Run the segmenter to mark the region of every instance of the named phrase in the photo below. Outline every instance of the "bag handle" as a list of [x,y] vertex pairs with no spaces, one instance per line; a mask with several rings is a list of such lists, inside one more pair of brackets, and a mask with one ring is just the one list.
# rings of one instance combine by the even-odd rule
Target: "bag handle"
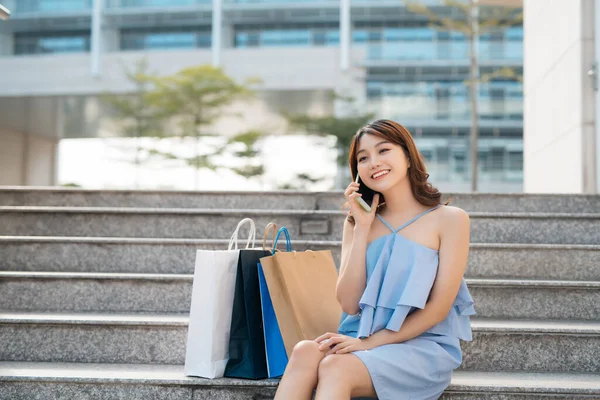
[[255,244],[256,232],[255,224],[253,220],[249,218],[245,218],[239,222],[236,229],[232,235],[229,243],[228,250],[232,250],[235,245],[235,250],[238,250],[238,236],[240,228],[248,222],[250,226],[249,234],[246,246],[246,249],[250,248],[251,242],[253,248]]
[[268,250],[270,251],[272,249],[267,247],[267,238],[268,234],[272,231],[272,244],[274,243],[276,232],[277,234],[277,226],[274,222],[270,222],[266,227],[264,232],[263,241],[263,248],[264,250]]
[[277,233],[277,234],[273,243],[273,248],[271,251],[273,256],[275,254],[278,242],[281,234],[284,233],[284,234],[286,238],[286,249],[287,253],[292,251],[292,246],[288,230],[284,227],[281,227]]

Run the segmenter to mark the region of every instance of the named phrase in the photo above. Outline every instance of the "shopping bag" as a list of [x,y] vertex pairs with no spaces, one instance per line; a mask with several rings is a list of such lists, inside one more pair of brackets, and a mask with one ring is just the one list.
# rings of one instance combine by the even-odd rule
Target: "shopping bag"
[[327,332],[337,332],[342,310],[335,294],[338,275],[331,251],[314,251],[308,250],[304,252],[276,252],[271,256],[265,257],[260,259],[275,312],[288,357],[297,343],[303,340],[313,340]]
[[[265,347],[268,375],[269,378],[274,378],[282,376],[288,363],[288,358],[271,298],[261,263],[258,263],[258,271],[260,290],[264,332]],[[283,232],[286,236],[286,251],[292,251],[291,243],[287,229],[281,228],[276,238],[273,243],[272,253],[275,253],[279,235]]]
[[260,258],[270,255],[271,251],[266,249],[266,240],[269,233],[273,229],[273,237],[276,231],[276,224],[270,223],[266,227],[263,239],[263,249],[241,250],[237,268],[237,273],[233,306],[229,347],[229,359],[224,373],[225,377],[252,379],[263,379],[269,377],[267,367],[259,280],[257,264]]
[[209,378],[215,378],[222,377],[229,357],[229,344],[233,303],[238,262],[240,251],[238,247],[238,234],[241,227],[246,224],[251,225],[246,247],[254,246],[256,231],[254,223],[251,219],[247,218],[240,221],[229,242],[228,250],[197,250],[193,283],[184,371],[185,375]]

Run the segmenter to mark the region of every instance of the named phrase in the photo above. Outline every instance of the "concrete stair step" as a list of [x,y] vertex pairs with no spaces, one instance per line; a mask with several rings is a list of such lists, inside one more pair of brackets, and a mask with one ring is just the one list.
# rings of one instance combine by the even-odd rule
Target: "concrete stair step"
[[[340,211],[266,210],[184,209],[84,208],[56,207],[0,207],[0,219],[4,222],[0,227],[0,236],[87,236],[194,238],[228,238],[242,218],[252,217],[260,230],[272,221],[288,228],[294,240],[341,240],[344,214]],[[471,242],[479,243],[596,244],[600,244],[600,214],[540,213],[497,213],[475,212],[471,215]]]
[[[183,274],[138,274],[102,273],[22,272],[0,272],[0,302],[2,310],[11,311],[92,312],[189,313],[193,275]],[[556,281],[489,279],[468,279],[467,283],[476,302],[479,317],[503,318],[596,320],[600,314],[600,281]]]
[[[100,364],[15,362],[0,362],[0,398],[15,400],[45,399],[50,400],[69,398],[81,400],[119,398],[131,400],[183,400],[218,399],[227,400],[272,399],[279,380],[270,379],[255,381],[223,378],[212,380],[185,376],[182,365]],[[455,371],[452,382],[441,399],[515,400],[530,397],[549,399],[564,399],[600,397],[600,375],[584,374],[520,373],[465,371]]]
[[[338,210],[345,201],[342,191],[322,192],[290,191],[275,191],[261,192],[207,191],[203,192],[185,191],[121,190],[88,190],[73,188],[35,187],[0,187],[0,206],[48,206],[93,207],[206,208],[255,209]],[[594,195],[562,194],[534,194],[450,193],[444,194],[444,198],[451,197],[451,203],[468,211],[519,212],[552,212],[593,213],[600,209],[600,196]]]
[[[101,272],[191,274],[194,270],[196,249],[227,249],[229,239],[183,239],[137,238],[0,236],[0,270],[9,271]],[[600,280],[600,245],[506,244],[472,243],[469,256],[469,266],[467,272],[468,277],[573,280]],[[295,249],[301,251],[308,249],[317,250],[331,250],[338,267],[341,241],[315,241],[291,240]]]
[[[101,363],[183,364],[187,337],[187,316],[169,314],[157,315],[113,314],[72,314],[0,313],[0,336],[7,345],[0,347],[0,361],[72,362]],[[462,369],[475,371],[538,372],[600,373],[600,322],[582,321],[528,321],[481,319],[473,319],[474,341],[463,343],[464,352]]]

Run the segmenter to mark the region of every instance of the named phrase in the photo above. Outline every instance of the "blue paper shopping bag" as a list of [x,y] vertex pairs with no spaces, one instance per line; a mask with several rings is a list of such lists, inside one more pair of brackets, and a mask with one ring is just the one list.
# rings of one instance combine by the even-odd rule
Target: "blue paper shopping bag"
[[[269,379],[282,376],[288,363],[288,359],[285,347],[271,299],[264,272],[260,263],[258,263],[258,271],[263,321],[267,367]],[[286,237],[286,251],[292,251],[292,247],[289,234],[286,228],[281,228],[278,232],[273,245],[272,254],[275,254],[277,243],[281,233],[284,233]]]

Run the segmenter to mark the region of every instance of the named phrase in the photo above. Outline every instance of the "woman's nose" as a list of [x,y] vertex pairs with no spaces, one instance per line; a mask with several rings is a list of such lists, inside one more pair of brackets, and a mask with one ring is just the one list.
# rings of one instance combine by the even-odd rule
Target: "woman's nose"
[[379,167],[380,167],[381,163],[376,157],[373,157],[371,160],[370,165],[370,169],[374,170],[375,169]]

